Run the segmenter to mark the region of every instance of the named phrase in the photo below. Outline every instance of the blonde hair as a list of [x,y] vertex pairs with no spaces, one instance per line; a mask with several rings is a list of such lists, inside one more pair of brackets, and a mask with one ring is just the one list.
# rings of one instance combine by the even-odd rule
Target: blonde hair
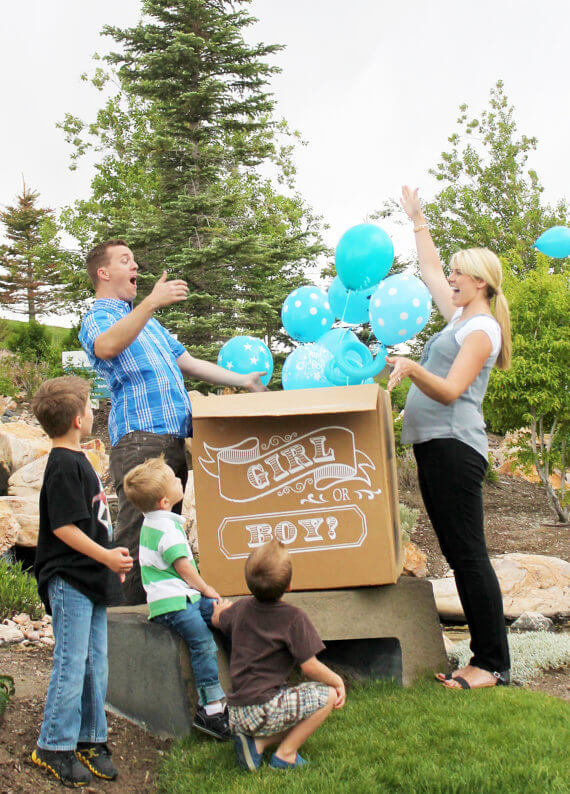
[[50,438],[57,438],[66,434],[72,426],[76,416],[82,416],[85,412],[90,395],[90,383],[86,380],[77,376],[63,376],[45,381],[37,390],[32,401],[32,409],[40,424]]
[[456,268],[470,277],[483,280],[487,284],[486,296],[490,303],[494,299],[494,307],[491,306],[491,310],[501,329],[502,341],[501,348],[496,361],[497,368],[505,370],[509,368],[511,363],[511,345],[510,314],[507,301],[501,289],[503,273],[501,263],[497,255],[487,248],[473,248],[457,251],[450,260],[450,268]]
[[172,470],[165,461],[164,456],[149,458],[143,463],[136,466],[127,473],[123,480],[123,484],[125,495],[130,502],[143,513],[149,512],[158,509],[160,501],[165,495],[168,487],[169,477]]
[[272,540],[253,550],[245,563],[245,576],[248,587],[252,594],[260,601],[278,601],[290,585],[292,574],[292,564],[288,553],[284,545],[276,539]]

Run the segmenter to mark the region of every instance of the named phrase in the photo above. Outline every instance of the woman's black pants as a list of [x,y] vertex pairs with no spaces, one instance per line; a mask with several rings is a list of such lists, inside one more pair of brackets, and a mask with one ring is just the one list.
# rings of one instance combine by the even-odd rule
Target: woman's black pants
[[473,655],[470,664],[489,671],[503,673],[510,669],[510,660],[500,588],[497,577],[490,563],[484,533],[482,485],[488,463],[481,454],[465,443],[451,438],[442,438],[414,445],[414,453],[417,461],[419,485],[427,512],[438,538],[441,549],[454,574],[458,592],[471,635],[471,648]]

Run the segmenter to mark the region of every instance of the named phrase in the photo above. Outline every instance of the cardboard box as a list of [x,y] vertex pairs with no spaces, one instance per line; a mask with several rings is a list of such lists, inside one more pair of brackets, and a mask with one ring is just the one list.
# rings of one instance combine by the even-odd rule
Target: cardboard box
[[395,583],[402,568],[397,482],[391,408],[388,394],[376,385],[370,385],[194,398],[192,450],[201,574],[223,595],[247,594],[243,565],[252,549],[275,536],[285,543],[293,557],[292,590],[324,589]]

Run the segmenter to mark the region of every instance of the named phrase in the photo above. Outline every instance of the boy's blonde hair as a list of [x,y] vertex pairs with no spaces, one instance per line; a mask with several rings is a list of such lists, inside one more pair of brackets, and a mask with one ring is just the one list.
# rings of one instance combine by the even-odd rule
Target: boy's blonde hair
[[494,297],[495,303],[493,313],[501,329],[502,340],[501,349],[496,360],[496,364],[499,369],[509,369],[511,362],[511,346],[510,314],[507,301],[501,289],[503,273],[501,262],[497,255],[487,248],[472,248],[458,251],[451,257],[450,266],[473,278],[479,278],[487,284],[487,298],[491,301]]
[[283,543],[274,539],[251,551],[245,565],[245,576],[248,587],[252,594],[260,601],[278,601],[289,586],[292,578],[292,566],[290,557]]
[[76,416],[82,416],[85,412],[90,395],[90,383],[86,380],[77,376],[63,376],[45,381],[37,390],[32,401],[32,411],[50,438],[57,438],[65,435],[71,428]]
[[124,478],[123,483],[125,495],[134,506],[144,513],[159,509],[160,500],[166,495],[170,473],[172,470],[165,461],[164,456],[151,458],[131,469]]

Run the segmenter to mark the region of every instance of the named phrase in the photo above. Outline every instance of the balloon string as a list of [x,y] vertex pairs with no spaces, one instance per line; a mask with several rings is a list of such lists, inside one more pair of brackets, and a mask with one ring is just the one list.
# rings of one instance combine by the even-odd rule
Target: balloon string
[[[341,324],[345,322],[345,315],[348,308],[349,298],[352,291],[351,289],[347,289],[347,291],[344,308],[340,320]],[[350,329],[344,327],[343,333],[339,341],[339,347],[342,348],[342,342],[345,336],[349,333]],[[349,386],[349,377],[347,374],[346,379],[346,385]]]

